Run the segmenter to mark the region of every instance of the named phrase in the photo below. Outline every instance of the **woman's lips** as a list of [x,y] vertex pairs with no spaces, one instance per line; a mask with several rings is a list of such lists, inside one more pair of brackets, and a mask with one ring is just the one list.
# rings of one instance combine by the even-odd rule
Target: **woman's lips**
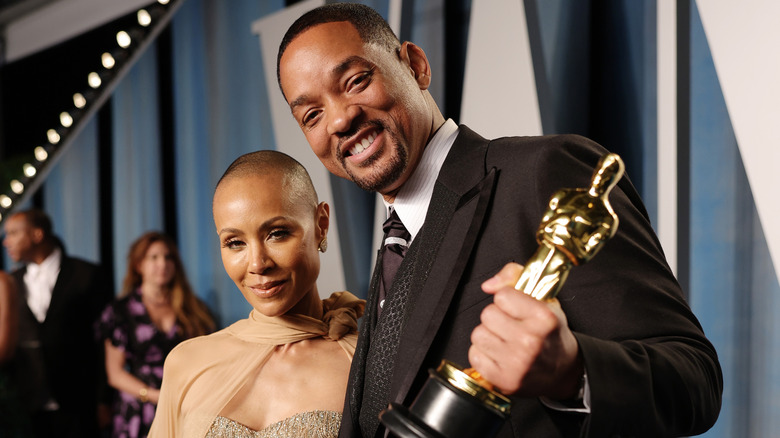
[[273,296],[277,294],[282,290],[282,286],[286,283],[286,280],[279,280],[275,281],[267,282],[250,286],[248,286],[251,291],[257,296],[263,298],[268,298]]

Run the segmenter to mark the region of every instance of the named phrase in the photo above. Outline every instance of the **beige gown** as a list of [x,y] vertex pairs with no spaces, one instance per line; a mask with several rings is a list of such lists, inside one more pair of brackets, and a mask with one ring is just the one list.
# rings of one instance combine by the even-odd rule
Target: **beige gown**
[[218,416],[225,406],[267,360],[276,346],[321,336],[337,342],[352,359],[357,339],[357,320],[362,314],[365,303],[348,292],[338,292],[322,302],[324,311],[322,320],[303,315],[288,315],[277,317],[267,317],[253,309],[249,317],[213,334],[192,339],[179,344],[166,358],[162,387],[155,418],[149,434],[149,438],[198,437],[297,437],[301,436],[322,437],[336,437],[340,423],[341,413],[325,411],[303,412],[258,431],[253,431],[229,419]]

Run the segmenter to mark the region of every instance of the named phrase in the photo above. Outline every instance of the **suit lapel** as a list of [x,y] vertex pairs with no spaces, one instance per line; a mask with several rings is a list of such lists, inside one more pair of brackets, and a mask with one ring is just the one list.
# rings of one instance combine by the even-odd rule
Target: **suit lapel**
[[[365,368],[371,334],[376,324],[376,310],[378,303],[378,284],[382,258],[379,250],[369,288],[369,296],[367,297],[366,310],[360,324],[358,339],[350,370],[348,391],[343,421],[352,422],[354,431],[361,431],[358,423],[360,407],[362,402],[365,374]],[[347,430],[342,427],[342,431]]]
[[26,272],[26,266],[14,272],[13,276],[16,282],[19,293],[19,306],[20,312],[24,313],[24,316],[33,321],[40,324],[30,308],[27,300],[29,292],[24,281],[24,276]]
[[391,390],[391,400],[401,403],[405,398],[445,317],[484,219],[484,215],[494,190],[496,174],[494,169],[486,170],[484,164],[488,142],[462,125],[461,132],[453,145],[438,178],[425,223],[420,233],[420,252],[430,252],[419,256],[422,264],[426,259],[433,260],[428,269],[415,269],[412,281],[414,304],[410,310],[399,347]]
[[56,310],[64,305],[67,299],[68,285],[73,274],[72,270],[70,267],[69,260],[63,253],[61,260],[59,273],[53,289],[50,304],[46,314],[46,319],[44,320],[44,324],[49,321],[51,315],[57,315]]

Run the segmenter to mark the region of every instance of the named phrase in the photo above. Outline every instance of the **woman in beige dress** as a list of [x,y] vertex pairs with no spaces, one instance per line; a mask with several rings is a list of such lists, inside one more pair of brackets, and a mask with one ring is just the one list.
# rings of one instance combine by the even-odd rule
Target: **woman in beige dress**
[[326,251],[329,222],[329,205],[320,203],[307,172],[297,161],[279,152],[259,151],[239,157],[227,170],[217,185],[213,201],[213,214],[225,269],[253,309],[248,317],[214,334],[186,341],[172,351],[165,363],[162,390],[150,437],[336,437],[340,425],[350,365],[356,341],[357,320],[362,314],[365,303],[348,292],[337,292],[322,301],[316,283],[320,266],[318,252]]

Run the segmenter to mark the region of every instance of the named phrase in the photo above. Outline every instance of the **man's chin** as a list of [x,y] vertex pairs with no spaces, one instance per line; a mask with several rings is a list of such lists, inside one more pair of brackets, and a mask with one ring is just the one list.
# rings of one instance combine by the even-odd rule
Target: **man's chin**
[[383,193],[393,182],[384,181],[376,178],[359,178],[351,174],[348,179],[354,183],[360,188],[370,192],[374,192]]
[[[348,175],[348,179],[357,185],[361,189],[372,192],[384,193],[396,190],[400,185],[399,181],[403,174],[405,168],[398,163],[392,162],[388,165],[380,167],[376,165],[372,168],[368,167],[359,169],[350,169],[345,167],[345,171]],[[364,170],[363,174],[359,174],[354,170]]]

